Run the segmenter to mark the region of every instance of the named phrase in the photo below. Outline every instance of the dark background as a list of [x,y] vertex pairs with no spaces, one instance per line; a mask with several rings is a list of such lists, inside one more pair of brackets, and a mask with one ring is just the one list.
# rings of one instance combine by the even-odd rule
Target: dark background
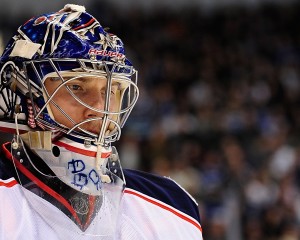
[[[300,72],[299,68],[300,52],[300,4],[295,1],[179,1],[114,1],[72,1],[86,5],[88,12],[92,13],[104,27],[109,27],[111,31],[121,37],[127,47],[127,54],[139,72],[139,84],[141,95],[136,107],[132,113],[122,134],[121,141],[117,144],[124,166],[156,173],[173,178],[196,198],[202,218],[204,240],[293,240],[300,239],[299,227],[300,215],[300,147],[299,143],[300,115]],[[16,29],[28,19],[41,13],[55,11],[63,7],[65,1],[3,1],[1,3],[0,18],[0,31],[5,45]]]

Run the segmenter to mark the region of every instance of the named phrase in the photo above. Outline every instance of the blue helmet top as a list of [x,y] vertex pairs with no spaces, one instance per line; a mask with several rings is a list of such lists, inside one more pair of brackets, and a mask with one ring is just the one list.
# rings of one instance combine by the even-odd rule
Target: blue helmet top
[[32,18],[19,27],[15,36],[9,42],[3,53],[1,60],[2,64],[13,57],[15,63],[24,61],[24,59],[30,59],[34,60],[48,58],[76,58],[118,62],[127,65],[132,65],[126,58],[125,55],[123,42],[115,35],[108,33],[93,16],[86,12],[84,7],[75,5],[67,4],[64,8],[57,12],[45,14]]

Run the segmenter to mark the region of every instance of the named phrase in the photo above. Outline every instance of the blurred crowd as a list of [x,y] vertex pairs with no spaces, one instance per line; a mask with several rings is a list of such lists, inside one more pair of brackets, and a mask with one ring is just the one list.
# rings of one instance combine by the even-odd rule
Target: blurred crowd
[[299,135],[300,125],[300,30],[298,26],[300,19],[300,5],[278,7],[269,5],[254,9],[238,8],[225,8],[218,11],[206,13],[192,7],[183,9],[177,12],[164,9],[157,9],[147,12],[134,8],[127,12],[123,12],[116,7],[96,0],[91,12],[106,26],[123,39],[127,48],[127,54],[139,72],[140,98],[127,123],[118,146],[124,166],[148,171],[170,177],[176,181],[196,198],[199,205],[204,236],[204,240],[293,240],[300,239],[300,139]]
[[139,83],[141,95],[136,107],[131,116],[122,136],[119,149],[125,166],[149,171],[171,177],[195,197],[199,204],[205,240],[295,240],[300,239],[299,225],[300,221],[300,82],[300,29],[297,25],[300,21],[300,5],[282,7],[266,6],[254,9],[230,8],[207,14],[195,9],[184,9],[179,12],[171,12],[161,9],[145,13],[133,8],[129,13],[108,15],[115,9],[106,9],[107,19],[112,32],[117,32],[127,45],[127,52],[139,72]]

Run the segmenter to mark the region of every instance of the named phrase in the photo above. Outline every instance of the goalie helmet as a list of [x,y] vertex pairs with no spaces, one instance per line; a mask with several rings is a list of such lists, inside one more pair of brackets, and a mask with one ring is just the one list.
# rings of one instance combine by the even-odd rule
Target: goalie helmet
[[[5,49],[0,61],[2,66],[1,73],[1,90],[3,97],[0,110],[2,121],[11,122],[14,118],[14,113],[19,113],[19,123],[28,125],[32,129],[38,128],[61,132],[90,142],[100,142],[104,144],[115,141],[119,139],[121,130],[138,97],[138,90],[136,85],[137,73],[125,55],[124,46],[120,38],[107,32],[93,16],[85,12],[84,7],[68,4],[65,8],[57,12],[33,18],[20,27]],[[46,76],[58,79],[62,85],[60,88],[70,85],[66,81],[72,82],[72,78],[77,79],[86,76],[103,76],[108,79],[107,90],[113,82],[119,82],[119,107],[112,112],[109,108],[109,103],[102,109],[96,109],[84,103],[78,96],[74,95],[75,99],[86,107],[97,112],[106,126],[110,125],[109,134],[103,126],[102,133],[98,135],[81,127],[84,122],[76,122],[68,115],[68,124],[63,124],[56,119],[51,112],[62,106],[56,106],[52,98],[45,87]],[[65,116],[64,109],[59,109]],[[110,92],[107,91],[107,102]],[[89,119],[94,122],[100,119]],[[52,108],[48,107],[52,102]]]
[[[75,194],[66,194],[69,205],[80,200],[86,203],[88,196],[97,196],[98,207],[92,208],[97,212],[105,201],[104,195],[113,202],[120,197],[125,182],[118,159],[116,150],[111,148],[111,143],[119,139],[121,130],[138,98],[137,77],[137,72],[125,55],[123,42],[117,36],[107,32],[94,17],[87,13],[82,6],[68,4],[58,12],[47,14],[32,18],[19,27],[16,33],[9,42],[0,59],[0,73],[1,77],[0,88],[0,130],[16,134],[12,142],[11,154],[18,170],[26,166],[46,182],[48,186],[55,184],[57,191],[69,187],[75,190]],[[80,222],[77,217],[69,216],[79,227],[84,232],[90,224],[83,221],[90,219],[91,213],[79,213],[82,218]],[[41,164],[34,161],[32,156],[28,153],[27,148],[45,162]],[[66,187],[57,187],[58,178],[62,183]],[[29,164],[22,165],[23,160]],[[122,189],[119,191],[110,189]]]

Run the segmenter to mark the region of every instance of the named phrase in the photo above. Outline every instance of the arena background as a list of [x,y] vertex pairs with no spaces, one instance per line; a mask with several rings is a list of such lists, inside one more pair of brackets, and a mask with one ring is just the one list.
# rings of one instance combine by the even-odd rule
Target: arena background
[[[299,69],[300,51],[300,5],[297,1],[281,0],[189,0],[121,0],[97,1],[71,1],[83,5],[100,20],[103,26],[108,27],[123,39],[127,47],[127,54],[139,71],[140,99],[128,122],[118,146],[124,166],[149,171],[173,178],[193,195],[199,204],[205,240],[293,240],[300,239],[299,227],[300,215],[300,143],[299,139],[300,121],[300,73]],[[69,1],[1,0],[0,15],[0,30],[2,45],[6,43],[18,26],[34,15],[58,10]]]

